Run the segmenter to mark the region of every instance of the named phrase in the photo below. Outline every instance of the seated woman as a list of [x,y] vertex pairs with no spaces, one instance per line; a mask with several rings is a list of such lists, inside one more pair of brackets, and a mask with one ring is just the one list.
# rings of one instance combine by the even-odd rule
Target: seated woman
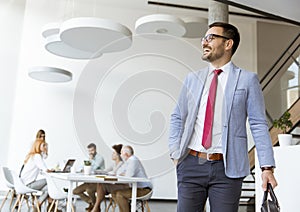
[[48,150],[48,145],[45,140],[44,138],[37,138],[34,142],[29,153],[27,155],[24,161],[24,164],[22,168],[20,173],[20,177],[24,184],[30,188],[42,191],[42,195],[39,198],[39,204],[38,206],[39,208],[46,199],[48,197],[47,184],[45,179],[41,179],[37,180],[37,178],[40,172],[43,171],[48,172],[52,172],[47,167],[44,160],[47,156]]
[[123,163],[123,161],[120,155],[121,154],[121,150],[123,145],[121,144],[117,144],[112,146],[113,151],[112,154],[112,159],[114,162],[114,164],[110,166],[110,167],[105,170],[106,171],[108,172],[108,175],[116,175],[117,171],[121,166]]
[[[121,150],[123,145],[121,144],[117,144],[119,145],[113,145],[112,147],[113,151],[112,155],[112,159],[114,162],[114,164],[112,166],[105,170],[106,171],[108,171],[108,174],[111,175],[116,175],[117,172],[120,167],[122,166],[123,162],[121,156]],[[92,211],[98,212],[100,209],[101,202],[105,197],[106,194],[111,192],[105,191],[106,189],[103,188],[103,184],[97,184],[97,198],[94,206]]]

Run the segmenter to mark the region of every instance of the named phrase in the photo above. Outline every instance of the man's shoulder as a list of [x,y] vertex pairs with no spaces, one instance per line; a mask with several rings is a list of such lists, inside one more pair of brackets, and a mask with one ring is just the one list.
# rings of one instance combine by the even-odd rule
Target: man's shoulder
[[196,78],[200,76],[207,71],[208,71],[208,67],[203,67],[205,68],[201,68],[197,70],[189,72],[187,75],[187,78]]
[[133,155],[132,155],[127,159],[130,161],[139,161],[139,158],[137,156]]
[[134,155],[132,155],[132,156],[128,158],[127,163],[137,164],[140,163],[140,159]]
[[193,86],[191,87],[198,85],[199,82],[202,82],[202,84],[205,80],[206,76],[208,72],[208,67],[204,68],[194,71],[188,73],[185,79],[185,80],[184,84],[188,86]]
[[104,161],[104,158],[101,154],[97,153],[94,158],[96,159],[94,160],[98,160],[103,159]]
[[239,67],[233,64],[233,70],[238,71],[239,71],[243,74],[251,76],[255,76],[258,74],[252,71],[250,71],[246,69]]

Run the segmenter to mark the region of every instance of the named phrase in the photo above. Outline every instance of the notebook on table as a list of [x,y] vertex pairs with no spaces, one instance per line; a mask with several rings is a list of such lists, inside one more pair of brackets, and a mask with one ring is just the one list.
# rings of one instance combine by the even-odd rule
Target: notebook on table
[[66,163],[63,169],[64,170],[60,170],[54,172],[56,173],[70,173],[71,172],[71,168],[74,164],[75,163],[75,159],[69,159]]

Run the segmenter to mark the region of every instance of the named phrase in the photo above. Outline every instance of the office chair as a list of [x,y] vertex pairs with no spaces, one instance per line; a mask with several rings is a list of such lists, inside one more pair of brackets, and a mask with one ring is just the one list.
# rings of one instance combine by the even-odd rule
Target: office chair
[[[136,211],[140,211],[141,210],[143,212],[144,212],[146,206],[147,212],[150,212],[150,208],[148,202],[150,199],[153,193],[153,188],[150,192],[143,196],[137,197],[137,202]],[[131,201],[131,197],[129,200]]]
[[15,191],[16,191],[16,194],[18,194],[17,200],[15,203],[13,209],[12,207],[12,212],[13,212],[17,205],[19,206],[18,208],[18,212],[21,211],[21,207],[24,199],[25,198],[27,205],[28,208],[30,208],[28,202],[28,198],[25,197],[29,194],[32,198],[32,207],[34,210],[34,202],[36,202],[38,212],[40,212],[40,210],[38,206],[38,201],[37,196],[41,196],[41,192],[37,190],[29,188],[24,184],[15,171],[10,170],[11,174],[13,178]]
[[[141,210],[143,212],[145,211],[145,206],[147,210],[147,212],[150,212],[150,208],[148,202],[150,199],[153,193],[153,188],[150,192],[143,196],[137,197],[136,200],[136,211],[140,211]],[[117,205],[116,204],[113,200],[112,202],[112,212],[114,212]],[[131,198],[129,198],[129,202],[131,205]],[[109,208],[110,207],[108,207],[107,212]]]
[[[67,198],[67,193],[63,192],[63,190],[59,188],[58,187],[55,183],[50,174],[46,173],[43,173],[43,174],[46,178],[48,189],[48,193],[49,195],[53,200],[50,206],[48,211],[50,212],[55,203],[55,207],[54,211],[57,212],[58,206],[59,201],[62,200],[66,200]],[[72,203],[72,208],[71,208],[73,212],[75,211],[73,204]]]
[[11,199],[9,208],[11,208],[15,193],[14,182],[13,183],[13,178],[10,171],[7,167],[2,167],[2,169],[4,177],[5,183],[6,185],[9,189],[1,205],[0,210],[1,211],[9,195],[11,194]]

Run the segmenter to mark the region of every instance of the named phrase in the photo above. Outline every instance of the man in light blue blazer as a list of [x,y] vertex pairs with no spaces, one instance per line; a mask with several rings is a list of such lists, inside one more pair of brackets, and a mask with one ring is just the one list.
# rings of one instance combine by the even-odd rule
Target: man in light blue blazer
[[[203,55],[202,59],[209,62],[209,66],[197,72],[190,73],[185,80],[175,109],[171,116],[170,126],[169,149],[171,158],[177,166],[178,196],[177,212],[194,212],[203,211],[207,198],[209,198],[211,212],[237,212],[243,179],[250,174],[246,122],[248,120],[257,151],[259,161],[262,171],[263,187],[265,191],[268,182],[275,188],[277,184],[272,171],[275,165],[269,131],[265,117],[265,110],[264,101],[259,81],[256,74],[238,68],[230,61],[239,44],[240,38],[237,28],[230,24],[217,22],[210,25],[206,35],[202,40]],[[207,124],[208,102],[211,98],[211,84],[215,77],[217,78],[216,93],[213,107],[212,125]],[[210,144],[206,146],[207,139],[206,132],[210,133]],[[215,69],[219,69],[218,74],[214,74]]]

